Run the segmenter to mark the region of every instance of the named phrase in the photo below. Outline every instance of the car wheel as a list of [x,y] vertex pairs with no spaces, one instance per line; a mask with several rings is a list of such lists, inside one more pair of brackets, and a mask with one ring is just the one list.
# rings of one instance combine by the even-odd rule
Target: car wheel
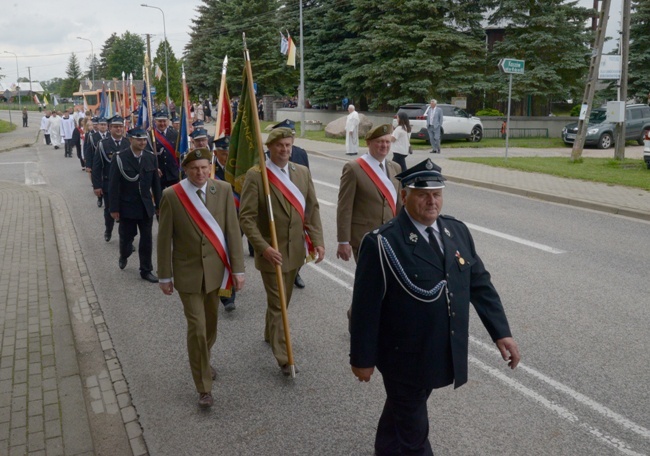
[[650,128],[647,128],[643,130],[640,136],[637,140],[638,145],[644,145],[645,138],[648,133],[650,132]]
[[482,128],[477,125],[478,126],[474,126],[471,132],[469,138],[468,136],[467,141],[472,142],[480,142],[482,138],[483,133],[482,132]]
[[599,139],[597,145],[598,149],[606,149],[610,148],[613,144],[613,138],[611,134],[609,133],[604,133]]

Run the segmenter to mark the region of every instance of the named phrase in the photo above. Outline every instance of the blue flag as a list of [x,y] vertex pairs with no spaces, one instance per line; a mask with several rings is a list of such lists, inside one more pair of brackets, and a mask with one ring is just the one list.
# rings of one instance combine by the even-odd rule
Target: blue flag
[[138,114],[137,126],[146,130],[149,128],[148,112],[147,101],[147,87],[144,81],[142,94],[142,98],[139,109]]
[[178,162],[181,163],[184,156],[189,150],[188,131],[188,125],[186,113],[186,109],[181,109],[180,128],[177,144],[176,146]]
[[100,95],[100,108],[99,106],[100,113],[100,117],[103,117],[107,119],[109,118],[107,106],[107,104],[106,87],[104,83],[102,85],[102,91]]

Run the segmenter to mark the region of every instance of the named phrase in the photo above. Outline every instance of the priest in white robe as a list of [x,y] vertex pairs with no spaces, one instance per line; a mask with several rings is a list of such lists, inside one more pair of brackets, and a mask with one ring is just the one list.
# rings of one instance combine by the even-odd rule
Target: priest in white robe
[[49,131],[51,139],[52,144],[55,149],[59,149],[62,143],[61,128],[61,118],[56,111],[53,111],[49,121]]
[[346,129],[346,155],[357,155],[359,147],[359,142],[358,135],[360,119],[358,114],[355,110],[355,106],[351,104],[348,107],[349,114],[347,117],[345,131]]

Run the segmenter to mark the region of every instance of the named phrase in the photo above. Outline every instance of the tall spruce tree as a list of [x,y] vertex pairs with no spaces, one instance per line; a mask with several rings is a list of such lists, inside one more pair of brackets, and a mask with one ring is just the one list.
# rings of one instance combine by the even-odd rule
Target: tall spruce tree
[[650,2],[643,0],[632,0],[632,9],[630,35],[629,74],[628,83],[628,94],[642,99],[646,102],[650,102],[650,57]]
[[343,85],[354,98],[366,98],[370,108],[392,109],[408,101],[424,101],[433,96],[446,100],[453,95],[470,93],[478,87],[481,81],[485,42],[470,31],[479,24],[481,6],[476,2],[452,2],[444,0],[352,0],[353,8],[348,28],[357,36],[347,40],[345,47],[353,58],[349,69],[342,79]]
[[99,57],[99,64],[97,68],[95,76],[97,80],[106,79],[107,77],[107,67],[108,65],[107,60],[109,55],[112,51],[112,47],[115,42],[118,38],[118,35],[114,32],[107,38],[102,47]]
[[61,97],[71,97],[74,92],[78,91],[81,77],[82,77],[82,72],[79,63],[78,59],[74,53],[72,53],[68,61],[66,72],[67,77],[64,82],[61,88]]
[[[181,93],[182,89],[181,82],[181,66],[172,49],[167,40],[162,40],[157,49],[156,54],[153,60],[154,66],[158,65],[164,73],[159,81],[155,79],[151,82],[156,85],[157,91],[155,98],[157,102],[165,102],[167,78],[169,78],[169,86],[170,98],[176,102],[177,104],[181,102]],[[165,47],[167,47],[167,64],[169,75],[165,73]]]
[[565,100],[571,98],[581,98],[584,89],[585,77],[588,69],[592,35],[586,24],[587,19],[591,17],[593,10],[577,6],[577,1],[555,0],[538,1],[534,0],[504,0],[497,3],[496,10],[490,18],[490,24],[506,24],[504,40],[496,43],[488,56],[486,68],[493,105],[499,100],[504,105],[508,91],[508,77],[499,73],[497,66],[500,58],[513,58],[525,60],[525,75],[514,75],[513,99],[523,101],[515,105],[515,112],[519,114],[548,115],[552,100]]

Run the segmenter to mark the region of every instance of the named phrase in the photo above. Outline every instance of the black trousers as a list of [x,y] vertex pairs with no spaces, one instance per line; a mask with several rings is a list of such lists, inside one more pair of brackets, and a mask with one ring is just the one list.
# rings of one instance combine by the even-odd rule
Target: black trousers
[[28,117],[23,117],[23,127],[28,127]]
[[138,252],[139,256],[140,266],[139,270],[141,274],[150,273],[153,271],[152,258],[152,232],[153,218],[147,217],[141,219],[136,219],[120,218],[119,229],[120,246],[119,244],[120,257],[127,258],[132,254],[132,243],[138,231],[140,236]]
[[70,139],[64,139],[64,144],[65,156],[72,156],[72,140]]
[[103,200],[104,212],[105,228],[105,232],[112,233],[114,226],[115,220],[110,216],[109,201],[108,192],[106,188],[107,183],[102,190],[103,195],[102,196]]
[[75,146],[77,150],[77,156],[80,161],[81,167],[84,168],[85,168],[85,161],[82,152],[81,146],[78,142]]
[[393,152],[393,156],[392,161],[396,162],[397,163],[401,166],[402,172],[406,171],[407,167],[405,159],[406,159],[406,155],[398,154]]
[[44,134],[45,141],[46,145],[51,145],[51,141],[50,134]]
[[432,456],[433,452],[428,438],[429,424],[427,409],[427,401],[432,389],[417,388],[393,381],[384,377],[383,379],[387,397],[378,425],[375,442],[375,454],[379,456],[416,456]]

